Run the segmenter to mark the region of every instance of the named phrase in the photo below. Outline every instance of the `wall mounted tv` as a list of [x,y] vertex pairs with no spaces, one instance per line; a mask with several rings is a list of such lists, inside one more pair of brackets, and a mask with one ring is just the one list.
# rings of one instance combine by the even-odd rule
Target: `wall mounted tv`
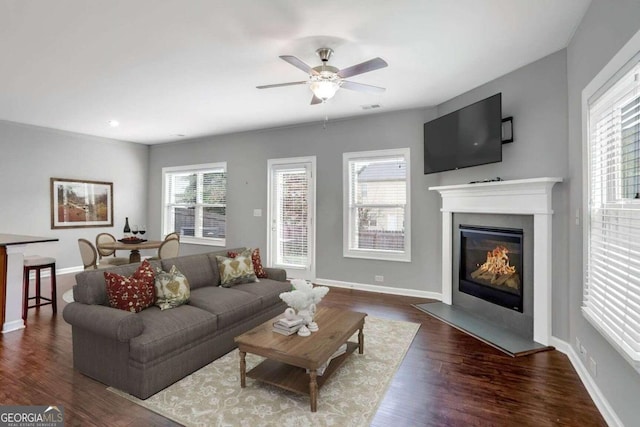
[[427,174],[463,168],[502,161],[502,123],[501,92],[490,97],[424,124],[424,173]]

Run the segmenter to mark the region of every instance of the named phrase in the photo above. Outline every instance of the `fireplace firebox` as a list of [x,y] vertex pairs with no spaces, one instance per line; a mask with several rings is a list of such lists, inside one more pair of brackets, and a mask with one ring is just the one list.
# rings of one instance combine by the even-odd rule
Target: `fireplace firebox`
[[519,312],[523,313],[523,261],[522,248],[523,231],[519,229],[482,227],[466,225],[459,225],[460,236],[459,271],[459,291]]

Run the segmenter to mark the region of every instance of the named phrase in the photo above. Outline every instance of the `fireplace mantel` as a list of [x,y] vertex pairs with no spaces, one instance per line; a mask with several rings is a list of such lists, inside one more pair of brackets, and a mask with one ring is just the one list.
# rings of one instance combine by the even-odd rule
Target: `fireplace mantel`
[[534,299],[533,304],[534,332],[534,341],[548,346],[551,338],[552,312],[551,301],[552,277],[552,189],[555,184],[563,180],[558,177],[539,178],[432,187],[428,189],[440,192],[443,201],[442,210],[442,302],[452,305],[453,228],[452,217],[453,213],[469,213],[533,215],[534,219]]

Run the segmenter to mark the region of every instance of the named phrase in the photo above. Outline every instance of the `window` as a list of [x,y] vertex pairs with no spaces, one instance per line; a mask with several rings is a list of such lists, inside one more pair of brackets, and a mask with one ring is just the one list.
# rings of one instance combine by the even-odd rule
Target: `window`
[[640,371],[640,199],[640,121],[640,56],[636,55],[635,59],[629,62],[589,98],[587,88],[584,93],[588,121],[587,130],[587,186],[588,190],[587,213],[586,265],[583,310],[585,316],[636,369]]
[[410,253],[410,166],[409,156],[409,148],[363,152],[344,153],[343,158],[344,211],[343,244],[343,253],[345,257],[365,258],[409,262],[411,258]]
[[220,246],[224,246],[226,242],[226,183],[227,177],[226,162],[209,164],[163,168],[163,231],[164,235],[175,231],[180,234],[182,242]]

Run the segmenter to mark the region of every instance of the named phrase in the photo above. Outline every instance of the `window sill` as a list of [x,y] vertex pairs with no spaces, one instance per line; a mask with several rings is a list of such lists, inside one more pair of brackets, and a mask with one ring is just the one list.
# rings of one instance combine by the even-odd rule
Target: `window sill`
[[379,251],[375,251],[355,250],[352,249],[343,251],[343,257],[348,258],[370,259],[375,260],[385,261],[402,262],[411,262],[411,257],[410,253],[387,252]]
[[188,236],[180,236],[180,242],[184,244],[189,244],[209,246],[222,247],[226,247],[226,239],[222,239],[200,238]]

